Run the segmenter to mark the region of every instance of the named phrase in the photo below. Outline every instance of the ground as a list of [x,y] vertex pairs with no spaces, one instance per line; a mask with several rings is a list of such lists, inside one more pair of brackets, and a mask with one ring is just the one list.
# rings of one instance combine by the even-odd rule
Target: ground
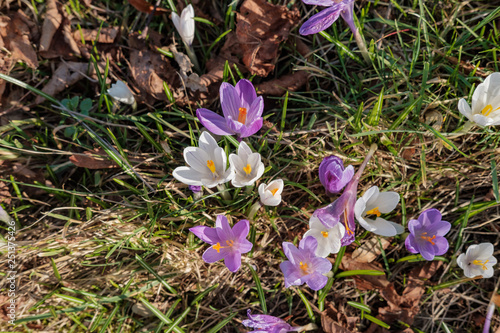
[[[355,1],[354,12],[371,59],[365,62],[351,31],[341,18],[322,33],[302,37],[297,30],[321,8],[291,0],[193,1],[197,30],[192,47],[200,65],[193,72],[174,56],[187,51],[170,19],[172,7],[179,13],[187,4],[183,1],[159,1],[155,16],[149,15],[153,6],[142,1],[6,1],[0,4],[0,72],[12,79],[0,80],[0,204],[15,221],[15,233],[4,224],[1,274],[7,278],[0,282],[0,327],[9,332],[245,332],[246,309],[285,318],[294,326],[304,326],[316,332],[480,332],[484,326],[487,306],[498,288],[498,273],[488,279],[465,279],[455,259],[471,245],[489,241],[498,249],[499,237],[498,148],[500,136],[496,127],[471,126],[456,107],[460,98],[470,101],[476,86],[499,68],[500,1]],[[232,224],[247,217],[247,209],[259,199],[257,188],[237,190],[227,183],[231,201],[223,200],[217,188],[205,189],[200,199],[171,175],[175,168],[184,165],[183,148],[196,145],[202,126],[196,117],[196,108],[205,107],[222,115],[218,90],[222,81],[234,84],[241,78],[251,79],[265,103],[263,129],[244,141],[261,154],[266,170],[260,184],[280,177],[286,182],[280,206],[260,208],[251,224],[250,239],[254,245],[237,273],[230,272],[222,262],[207,264],[201,258],[207,246],[187,230],[196,225],[214,226],[216,215],[225,214]],[[316,292],[306,286],[286,288],[279,264],[285,260],[281,242],[299,243],[315,210],[332,202],[338,196],[328,196],[318,178],[318,166],[323,158],[332,154],[358,169],[372,142],[379,146],[360,179],[358,196],[373,185],[401,194],[400,204],[387,218],[404,226],[427,208],[437,208],[451,225],[449,251],[430,263],[408,252],[403,244],[407,234],[385,239],[357,228],[357,241],[345,248],[345,255],[331,255],[335,277],[330,279],[331,290]],[[136,107],[114,101],[106,92],[118,80],[125,81],[135,94]],[[226,135],[218,141],[228,154],[235,151],[239,141]],[[16,324],[8,324],[10,299],[15,299]],[[9,294],[11,270],[15,272],[15,298]],[[353,270],[377,270],[380,275],[361,275]],[[492,332],[500,326],[496,312],[491,323]]]

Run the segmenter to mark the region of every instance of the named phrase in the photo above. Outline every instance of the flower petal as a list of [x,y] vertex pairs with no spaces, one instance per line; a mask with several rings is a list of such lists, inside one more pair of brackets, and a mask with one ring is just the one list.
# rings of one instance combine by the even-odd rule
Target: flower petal
[[464,100],[463,98],[459,100],[458,105],[459,112],[463,115],[469,120],[472,121],[472,110],[468,103],[467,103],[465,99]]
[[240,241],[246,239],[248,235],[249,231],[249,221],[247,220],[241,220],[235,224],[232,229],[232,231],[235,237]]
[[199,238],[206,243],[213,245],[220,241],[220,240],[215,229],[216,228],[212,228],[205,226],[197,226],[189,229],[189,231],[196,235]]
[[236,238],[229,224],[227,217],[223,215],[217,215],[216,222],[216,229],[218,236],[219,237],[221,241],[231,240],[235,240]]
[[209,132],[205,131],[203,131],[199,139],[199,148],[203,149],[210,156],[212,156],[213,152],[219,147],[216,140],[212,137]]
[[264,103],[263,98],[264,97],[260,96],[254,100],[253,101],[250,106],[248,111],[247,118],[247,124],[252,122],[261,117],[264,109]]
[[248,112],[250,111],[250,107],[255,100],[257,99],[257,95],[255,89],[253,85],[250,81],[245,79],[240,79],[242,80],[239,80],[235,87],[235,89],[239,96],[239,98],[241,102],[241,107],[242,107],[246,108]]
[[228,126],[225,118],[217,114],[210,110],[202,108],[203,109],[197,109],[196,112],[197,118],[200,120],[201,124],[214,134],[219,135],[232,135],[234,134]]
[[263,118],[257,118],[257,119],[247,126],[242,126],[241,131],[240,137],[243,138],[248,137],[256,133],[262,128],[263,124]]
[[313,16],[300,27],[299,32],[302,35],[308,35],[312,34],[317,33],[326,29],[332,25],[336,21],[340,15],[343,6],[339,4],[334,4],[334,5],[324,10]]
[[222,82],[220,89],[220,94],[221,106],[223,110],[224,116],[227,120],[230,116],[233,119],[238,119],[239,111],[240,106],[241,108],[241,102],[238,91],[230,83]]
[[317,290],[315,291],[322,289],[326,284],[328,280],[329,279],[325,276],[321,274],[315,273],[316,274],[311,274],[303,277],[302,280],[307,283],[307,285],[313,290]]
[[442,237],[437,237],[434,241],[435,245],[434,246],[435,255],[441,255],[445,254],[448,250],[449,246],[449,244],[446,238]]
[[376,229],[371,231],[378,235],[388,237],[392,237],[396,235],[397,233],[396,227],[390,222],[382,218],[378,217],[370,224],[370,225]]
[[203,259],[206,263],[213,263],[218,261],[222,259],[227,255],[227,251],[224,250],[226,249],[220,249],[220,251],[215,250],[211,245],[204,253],[202,257]]
[[207,163],[211,158],[203,149],[196,147],[186,147],[183,152],[184,159],[189,166],[201,174],[209,174],[210,170]]
[[204,185],[201,180],[202,175],[198,172],[191,168],[189,167],[184,166],[180,167],[177,167],[173,172],[173,177],[179,181],[187,185],[195,185],[199,186]]
[[288,288],[293,285],[302,285],[303,283],[301,280],[302,275],[299,269],[289,261],[285,261],[280,264],[280,268],[282,271],[284,275],[285,283],[285,287]]
[[380,213],[385,214],[389,213],[395,209],[398,204],[400,200],[400,196],[399,194],[395,192],[390,191],[388,192],[383,192],[379,193],[377,200],[377,205],[379,209]]
[[226,255],[224,259],[224,263],[230,271],[234,273],[234,272],[238,271],[241,266],[241,253],[237,251],[233,251],[235,252],[230,252]]

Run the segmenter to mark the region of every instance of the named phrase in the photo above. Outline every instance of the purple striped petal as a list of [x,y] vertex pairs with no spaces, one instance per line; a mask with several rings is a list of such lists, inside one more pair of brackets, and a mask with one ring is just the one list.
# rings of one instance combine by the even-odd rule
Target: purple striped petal
[[253,85],[250,81],[245,79],[242,79],[236,84],[235,89],[239,96],[241,103],[241,107],[243,107],[249,110],[251,106],[255,99],[257,99],[257,95],[255,89]]
[[235,87],[228,83],[225,82],[221,84],[220,90],[220,94],[221,106],[223,110],[224,116],[227,119],[231,118],[234,119],[238,119],[239,111],[240,106],[241,108],[241,101],[238,92]]
[[216,242],[220,242],[220,240],[215,229],[205,226],[197,226],[189,229],[189,231],[196,235],[199,238],[204,242],[212,245],[218,243]]
[[200,120],[201,124],[214,134],[219,135],[233,135],[234,133],[228,126],[225,118],[207,109],[197,109],[196,112],[197,118]]
[[313,16],[300,27],[299,33],[302,35],[308,35],[320,32],[328,28],[337,20],[341,13],[343,6],[342,4],[336,4]]

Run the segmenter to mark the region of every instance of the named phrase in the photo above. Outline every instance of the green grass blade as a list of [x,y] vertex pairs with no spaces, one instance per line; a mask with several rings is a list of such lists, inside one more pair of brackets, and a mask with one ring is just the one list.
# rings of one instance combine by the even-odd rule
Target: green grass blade
[[258,275],[256,271],[252,268],[250,264],[248,264],[251,273],[255,283],[259,298],[261,304],[261,308],[264,314],[267,314],[267,308],[265,295]]

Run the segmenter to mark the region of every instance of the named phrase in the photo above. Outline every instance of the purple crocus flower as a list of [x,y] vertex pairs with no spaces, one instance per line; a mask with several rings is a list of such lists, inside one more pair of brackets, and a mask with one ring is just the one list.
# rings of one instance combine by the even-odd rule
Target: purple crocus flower
[[287,288],[293,285],[301,285],[305,282],[312,290],[318,290],[322,288],[326,285],[328,278],[323,274],[327,273],[332,269],[332,265],[329,260],[325,258],[317,257],[315,254],[318,244],[317,240],[313,236],[309,236],[302,239],[299,244],[299,248],[297,248],[291,243],[287,242],[283,242],[283,249],[285,254],[289,261],[285,261],[280,264],[280,267],[284,274],[285,280],[285,287]]
[[252,315],[250,309],[248,309],[247,312],[249,319],[242,321],[242,324],[247,327],[255,328],[258,331],[251,331],[254,333],[284,333],[298,331],[303,327],[293,327],[283,320],[283,319],[268,315]]
[[417,220],[410,220],[408,223],[408,228],[410,233],[406,239],[405,244],[408,251],[415,254],[420,253],[425,260],[433,260],[435,255],[441,255],[447,252],[449,245],[448,240],[443,236],[448,233],[451,227],[450,223],[446,221],[442,221],[442,215],[437,209],[431,208],[421,213]]
[[235,224],[231,230],[227,218],[223,215],[218,215],[216,221],[216,227],[212,228],[204,226],[198,226],[188,229],[203,241],[211,245],[203,254],[203,260],[208,263],[212,263],[224,259],[224,262],[230,271],[235,272],[241,267],[241,254],[249,252],[252,248],[252,243],[246,239],[249,232],[249,220],[242,220]]
[[326,29],[332,25],[341,15],[349,26],[353,34],[357,35],[357,29],[354,22],[354,0],[302,0],[305,4],[314,5],[325,6],[330,8],[325,9],[313,16],[301,26],[299,33],[302,35],[307,35],[317,33]]
[[325,188],[327,194],[332,194],[339,193],[346,185],[352,178],[354,174],[354,169],[352,165],[350,165],[345,169],[342,161],[339,157],[335,156],[328,156],[321,161],[319,168],[319,177],[321,182]]
[[355,213],[354,209],[357,198],[357,187],[361,176],[368,162],[377,148],[376,144],[373,144],[359,169],[345,189],[342,195],[332,203],[325,207],[317,209],[313,214],[313,217],[317,217],[327,228],[332,228],[339,222],[343,223],[346,231],[344,237],[342,238],[341,245],[344,246],[351,244],[355,238]]
[[211,132],[217,135],[232,135],[236,134],[239,139],[253,135],[260,130],[263,124],[263,119],[261,116],[264,108],[263,97],[257,97],[255,89],[251,82],[245,79],[241,79],[234,88],[230,83],[222,83],[220,90],[221,107],[223,111],[224,117],[221,116],[207,109],[201,108],[196,111],[197,116],[201,123]]

